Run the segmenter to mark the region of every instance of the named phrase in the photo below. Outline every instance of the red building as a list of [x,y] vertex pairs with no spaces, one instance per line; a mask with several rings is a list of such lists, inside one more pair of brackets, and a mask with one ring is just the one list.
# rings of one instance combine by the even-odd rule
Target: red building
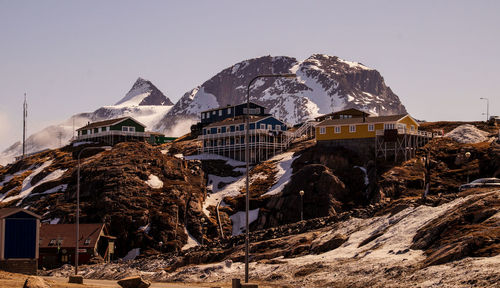
[[[39,267],[42,268],[52,269],[66,264],[70,264],[74,265],[76,240],[76,228],[75,224],[42,224],[40,230],[39,259]],[[110,261],[114,252],[114,241],[116,238],[108,235],[107,229],[104,224],[79,224],[80,233],[79,242],[79,264],[86,264],[94,257],[103,259],[105,261]]]

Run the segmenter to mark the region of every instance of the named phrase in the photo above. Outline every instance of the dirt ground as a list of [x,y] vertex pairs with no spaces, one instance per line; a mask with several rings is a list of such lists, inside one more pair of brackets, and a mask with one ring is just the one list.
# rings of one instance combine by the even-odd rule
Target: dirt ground
[[[120,287],[115,280],[104,280],[84,279],[84,285],[67,283],[69,278],[53,277],[48,277],[42,276],[50,286],[52,288],[77,288],[75,287],[84,288],[88,287],[115,288],[120,288]],[[231,283],[171,283],[153,282],[150,288],[194,288],[217,287],[225,288],[227,287],[231,287]],[[19,288],[23,287],[25,280],[30,276],[28,275],[6,272],[0,270],[0,287]],[[262,283],[258,283],[261,288],[271,288],[284,287],[279,285],[270,285]]]

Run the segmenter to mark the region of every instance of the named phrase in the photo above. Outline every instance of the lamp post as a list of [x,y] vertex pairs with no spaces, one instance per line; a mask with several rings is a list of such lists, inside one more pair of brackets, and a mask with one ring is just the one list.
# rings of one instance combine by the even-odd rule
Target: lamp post
[[489,119],[489,99],[484,97],[479,98],[482,100],[486,100],[487,104],[487,110],[486,114],[487,118],[486,119],[486,123]]
[[304,192],[305,191],[301,190],[299,192],[301,199],[301,211],[300,209],[301,215],[300,213],[301,217],[300,215],[301,218],[301,221],[303,221],[303,198]]
[[469,178],[470,172],[469,165],[468,165],[471,154],[470,152],[466,152],[465,155],[467,166],[467,183],[469,183]]
[[246,202],[245,209],[246,213],[245,220],[245,275],[245,283],[248,283],[249,277],[249,121],[250,113],[249,115],[250,105],[250,87],[254,81],[260,78],[294,78],[297,76],[294,74],[262,74],[255,77],[250,81],[247,87],[247,106],[246,116],[245,149],[246,171]]
[[80,203],[80,158],[83,151],[90,150],[103,150],[107,151],[111,150],[112,146],[103,146],[99,147],[86,147],[79,151],[77,159],[78,159],[77,174],[77,191],[76,196],[77,200],[76,209],[76,235],[75,256],[75,275],[79,274],[78,273],[79,247],[79,217],[80,207],[79,209]]

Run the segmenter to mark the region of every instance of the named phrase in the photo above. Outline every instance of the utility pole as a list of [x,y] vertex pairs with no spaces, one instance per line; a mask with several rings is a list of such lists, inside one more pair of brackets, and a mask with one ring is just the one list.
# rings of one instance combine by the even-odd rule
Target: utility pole
[[27,112],[27,108],[26,93],[24,93],[23,113],[23,134],[22,153],[22,159],[24,159],[26,150],[25,148],[26,144],[25,142],[26,134],[26,124]]

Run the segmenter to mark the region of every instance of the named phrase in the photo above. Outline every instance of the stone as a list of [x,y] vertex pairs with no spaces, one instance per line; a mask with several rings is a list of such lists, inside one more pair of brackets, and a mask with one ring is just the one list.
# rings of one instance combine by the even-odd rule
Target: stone
[[27,278],[23,286],[23,288],[49,288],[51,287],[43,278],[35,276],[31,276]]
[[141,276],[133,276],[131,277],[127,277],[122,279],[117,282],[121,287],[126,288],[146,288],[150,286],[152,284],[148,281],[146,281],[141,278]]
[[83,276],[79,275],[72,275],[68,277],[70,278],[69,279],[68,283],[84,284],[83,283]]

